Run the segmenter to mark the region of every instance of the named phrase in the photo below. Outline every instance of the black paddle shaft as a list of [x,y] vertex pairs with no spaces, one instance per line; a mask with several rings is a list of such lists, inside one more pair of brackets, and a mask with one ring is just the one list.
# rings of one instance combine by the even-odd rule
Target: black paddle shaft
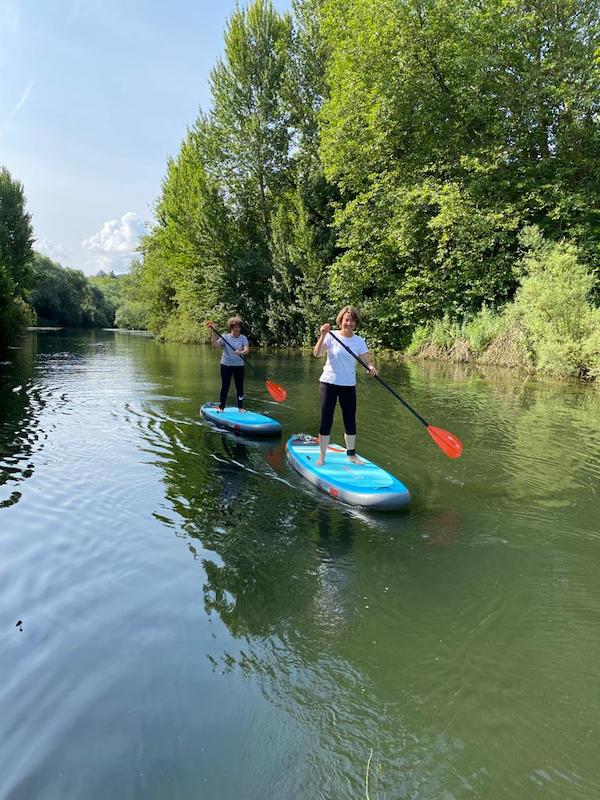
[[[219,333],[214,326],[210,326],[212,331],[220,338],[235,352],[235,349],[232,344]],[[261,378],[265,378],[264,377],[261,372],[255,366],[250,363],[246,357],[239,355],[246,364],[258,374],[259,374]]]
[[[398,394],[381,378],[377,375],[374,375],[375,379],[382,385],[398,400],[425,426],[429,428],[429,423]],[[360,358],[331,331],[329,331],[329,334],[368,371],[369,369],[366,363]]]

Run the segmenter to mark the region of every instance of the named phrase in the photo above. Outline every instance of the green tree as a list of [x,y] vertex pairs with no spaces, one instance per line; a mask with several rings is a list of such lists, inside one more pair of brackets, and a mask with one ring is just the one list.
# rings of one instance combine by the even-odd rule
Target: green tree
[[600,310],[589,302],[594,282],[593,274],[580,262],[580,255],[575,245],[564,242],[547,242],[536,227],[525,228],[521,238],[525,253],[518,266],[520,282],[510,314],[511,318],[519,320],[526,332],[528,343],[534,354],[536,366],[542,370],[562,375],[597,376],[600,371]]
[[41,322],[71,327],[95,328],[112,326],[115,308],[98,286],[94,286],[89,279],[80,271],[66,268],[39,253],[35,253],[32,263],[32,279],[33,287],[28,295],[28,300]]
[[561,238],[568,229],[592,264],[600,239],[597,214],[599,187],[598,70],[594,55],[598,45],[598,16],[588,0],[524,3],[489,0],[476,4],[446,0],[326,0],[322,25],[330,55],[326,71],[329,93],[322,111],[322,155],[327,177],[338,185],[343,195],[335,219],[343,252],[331,276],[335,296],[349,295],[366,306],[371,321],[392,334],[392,342],[402,343],[414,325],[446,312],[458,318],[491,301],[497,303],[510,296],[516,285],[510,266],[518,250],[518,230],[535,221],[550,238]]
[[156,225],[142,243],[141,296],[150,308],[150,329],[167,338],[192,339],[205,335],[199,323],[206,315],[220,319],[235,309],[249,321],[255,339],[266,339],[268,294],[271,285],[273,236],[272,221],[279,200],[289,183],[289,111],[285,101],[291,22],[289,16],[276,14],[271,3],[258,0],[247,9],[234,12],[225,31],[225,53],[211,74],[213,106],[209,115],[201,114],[186,136],[176,158],[169,160],[160,198],[156,205]]
[[160,335],[167,335],[167,326],[171,328],[171,335],[201,335],[199,325],[203,317],[210,315],[223,304],[232,303],[237,289],[233,268],[237,258],[237,234],[221,191],[209,169],[214,153],[215,130],[210,120],[201,115],[184,140],[177,157],[169,160],[161,194],[155,209],[156,223],[148,236],[142,240],[143,263],[139,273],[140,298],[148,307],[150,329]]
[[292,25],[290,16],[277,14],[269,0],[255,0],[247,10],[237,9],[230,19],[225,32],[224,58],[218,61],[211,74],[211,85],[213,104],[211,119],[214,125],[216,149],[213,168],[226,197],[237,231],[238,254],[234,267],[236,304],[239,310],[251,323],[256,337],[263,338],[266,334],[266,313],[272,266],[272,218],[278,199],[289,186],[290,111],[286,98],[289,57]]
[[143,298],[141,283],[141,262],[135,258],[129,265],[129,271],[123,274],[107,273],[102,271],[90,279],[90,283],[101,291],[107,301],[114,309],[114,323],[116,327],[137,330],[144,330],[148,328],[149,320],[149,309]]
[[268,300],[269,337],[276,342],[289,345],[310,344],[314,338],[317,327],[333,313],[329,289],[329,269],[337,253],[336,236],[333,227],[333,204],[338,198],[337,188],[325,178],[319,150],[320,138],[318,116],[326,95],[325,73],[326,53],[320,30],[321,0],[294,0],[294,21],[286,81],[286,94],[293,131],[294,146],[290,160],[290,189],[277,197],[272,233],[273,272]]
[[235,10],[225,30],[224,59],[219,59],[211,74],[211,87],[213,102],[212,120],[215,126],[219,151],[218,164],[223,183],[232,194],[232,199],[241,213],[247,213],[259,228],[265,243],[270,239],[271,200],[286,181],[289,145],[289,111],[285,102],[285,83],[291,36],[291,17],[277,13],[269,0],[255,0],[248,9]]
[[0,343],[7,342],[23,325],[33,321],[24,300],[31,281],[31,272],[29,266],[32,255],[33,234],[30,214],[25,211],[26,201],[22,184],[12,178],[6,167],[0,167]]

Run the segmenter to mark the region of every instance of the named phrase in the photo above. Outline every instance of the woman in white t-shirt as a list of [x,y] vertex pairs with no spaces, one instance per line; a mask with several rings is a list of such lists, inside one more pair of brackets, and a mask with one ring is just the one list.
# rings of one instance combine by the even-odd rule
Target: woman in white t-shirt
[[245,411],[243,407],[244,393],[244,357],[249,351],[249,343],[247,337],[241,333],[242,319],[238,316],[233,316],[228,320],[227,325],[229,332],[218,336],[211,321],[207,321],[206,325],[211,331],[211,342],[213,346],[220,346],[223,350],[220,369],[221,373],[221,387],[218,411],[224,410],[232,376],[236,387],[238,410]]
[[[319,390],[321,407],[321,423],[319,432],[320,448],[320,457],[317,466],[324,463],[330,436],[336,402],[339,401],[343,417],[347,454],[350,460],[360,464],[356,451],[356,360],[329,334],[331,327],[327,322],[321,326],[319,337],[313,349],[314,356],[318,357],[327,352],[327,359],[320,380]],[[363,361],[368,368],[370,375],[378,375],[377,370],[370,361],[367,344],[363,338],[354,332],[361,317],[354,306],[346,306],[339,311],[335,321],[339,329],[332,332]]]

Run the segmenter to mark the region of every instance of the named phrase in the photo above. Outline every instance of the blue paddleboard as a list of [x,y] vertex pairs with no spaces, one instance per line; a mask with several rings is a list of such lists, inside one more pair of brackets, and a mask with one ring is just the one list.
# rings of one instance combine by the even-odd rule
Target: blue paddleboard
[[358,456],[362,463],[356,464],[349,460],[346,454],[346,449],[334,444],[329,445],[324,466],[316,466],[320,453],[318,439],[304,434],[297,434],[290,437],[286,444],[286,455],[291,465],[306,479],[320,489],[336,499],[349,504],[379,510],[392,510],[406,507],[410,502],[410,494],[406,486],[393,475],[362,456]]
[[240,412],[237,407],[226,407],[222,412],[218,412],[218,403],[208,403],[201,406],[200,411],[203,417],[220,427],[240,433],[249,435],[268,436],[280,435],[282,427],[278,421],[256,412],[250,411]]

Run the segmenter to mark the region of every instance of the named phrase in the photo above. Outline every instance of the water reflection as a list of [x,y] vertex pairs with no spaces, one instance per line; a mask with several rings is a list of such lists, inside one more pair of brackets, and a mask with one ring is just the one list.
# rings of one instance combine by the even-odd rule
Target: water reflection
[[[600,400],[586,388],[565,393],[565,387],[505,374],[497,382],[464,367],[388,366],[387,378],[434,422],[454,430],[465,440],[465,458],[449,465],[402,409],[385,407],[389,425],[383,440],[376,408],[385,408],[375,386],[365,384],[361,436],[367,455],[375,457],[416,487],[411,514],[373,515],[338,505],[314,492],[286,467],[282,444],[270,448],[194,427],[184,429],[184,449],[174,445],[164,466],[169,499],[182,522],[194,556],[203,565],[202,595],[205,614],[217,614],[240,646],[213,647],[207,656],[216,672],[258,677],[267,699],[313,732],[318,745],[323,796],[338,794],[341,774],[358,793],[368,753],[374,748],[370,788],[382,796],[461,796],[468,774],[476,785],[486,785],[485,771],[473,779],[463,753],[501,736],[503,752],[516,769],[527,772],[528,757],[510,733],[514,716],[498,693],[518,647],[525,662],[542,664],[554,640],[547,630],[543,644],[531,636],[552,590],[540,577],[539,552],[533,549],[532,531],[551,542],[548,519],[557,521],[556,537],[596,534],[590,505],[581,506],[575,523],[572,508],[584,492],[598,493]],[[278,379],[288,383],[295,408],[280,410],[286,430],[311,430],[315,417],[311,367],[302,362],[302,381],[294,381],[286,365],[277,364]],[[536,678],[524,671],[509,693],[517,709],[535,689]],[[531,646],[505,644],[519,603],[528,608],[521,633]],[[205,393],[210,387],[210,364],[197,382]],[[545,557],[546,569],[553,575],[559,563]],[[483,722],[477,709],[485,707],[490,724]],[[508,781],[505,796],[517,796]],[[532,577],[525,585],[519,577],[524,572]],[[494,558],[481,558],[486,547]]]
[[39,413],[45,402],[44,393],[34,383],[35,338],[27,337],[22,339],[19,345],[0,353],[0,508],[6,508],[17,502],[22,497],[23,483],[33,474],[34,466],[32,459],[34,453],[42,444],[43,434],[39,429]]
[[[54,798],[63,796],[53,768],[59,752],[78,757],[77,743],[112,742],[91,771],[96,778],[90,798],[114,793],[116,750],[126,752],[134,764],[117,773],[136,791],[216,796],[362,797],[369,752],[371,797],[529,797],[533,783],[554,797],[595,797],[595,708],[589,692],[600,651],[593,629],[600,609],[596,584],[600,406],[595,390],[514,377],[493,378],[466,368],[386,364],[384,377],[424,415],[463,438],[466,455],[456,464],[445,458],[416,421],[373,382],[361,382],[359,413],[361,450],[406,481],[415,498],[410,513],[376,515],[345,507],[314,490],[286,465],[282,443],[254,441],[213,429],[198,416],[200,404],[217,396],[218,360],[209,348],[168,345],[109,334],[47,338],[10,385],[26,387],[7,399],[3,446],[12,447],[22,473],[33,463],[41,492],[5,512],[18,516],[28,547],[4,573],[17,604],[33,584],[38,593],[37,626],[47,608],[54,635],[36,640],[37,666],[22,674],[23,653],[15,651],[6,673],[15,676],[0,700],[11,725],[3,785]],[[290,401],[276,410],[286,432],[316,429],[318,363],[305,356],[258,352],[256,360],[289,389]],[[248,382],[249,406],[269,402],[260,382]],[[31,720],[55,720],[50,736],[31,732]],[[35,625],[19,610],[25,632],[16,634],[24,643]],[[196,748],[199,732],[213,747],[209,756]],[[82,678],[69,706],[72,674]],[[184,770],[201,759],[202,777]],[[42,459],[26,443],[39,447],[48,434]],[[139,713],[126,719],[132,695]],[[33,750],[40,755],[33,767],[25,761]],[[153,776],[136,780],[143,764]],[[118,727],[123,738],[101,735]],[[135,750],[144,741],[145,761]]]

